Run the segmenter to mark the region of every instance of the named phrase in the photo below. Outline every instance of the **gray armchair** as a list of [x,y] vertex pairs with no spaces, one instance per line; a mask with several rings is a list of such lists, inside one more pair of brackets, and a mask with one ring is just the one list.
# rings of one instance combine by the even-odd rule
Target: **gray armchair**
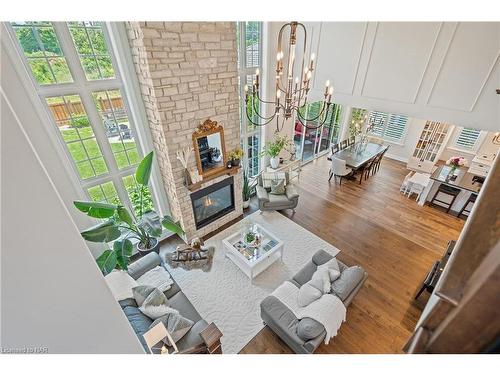
[[293,185],[289,183],[288,173],[286,171],[286,179],[287,183],[285,188],[287,192],[283,195],[279,195],[271,194],[263,185],[261,175],[258,179],[259,183],[256,187],[256,192],[259,203],[259,209],[262,211],[269,211],[289,209],[293,210],[297,207],[299,195],[296,189]]

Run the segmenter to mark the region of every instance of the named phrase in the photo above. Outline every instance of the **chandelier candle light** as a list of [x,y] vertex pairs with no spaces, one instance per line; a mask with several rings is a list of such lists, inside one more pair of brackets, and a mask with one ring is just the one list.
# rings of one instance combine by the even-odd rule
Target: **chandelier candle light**
[[[276,131],[281,131],[285,121],[292,117],[294,113],[302,125],[310,129],[316,129],[322,126],[326,121],[328,111],[330,107],[333,90],[329,80],[326,81],[324,96],[318,116],[311,118],[304,118],[299,109],[307,105],[307,96],[310,90],[310,84],[315,65],[315,53],[311,54],[309,64],[306,64],[307,34],[306,28],[302,23],[291,22],[283,25],[279,31],[276,59],[276,93],[274,101],[267,101],[262,99],[259,94],[260,78],[260,70],[256,69],[256,76],[250,92],[248,85],[244,87],[245,92],[246,114],[249,121],[256,126],[265,126],[276,118]],[[296,51],[297,33],[300,28],[303,32],[303,52],[300,64],[296,64]],[[274,113],[266,117],[259,112],[255,104],[257,102],[274,106]],[[284,32],[289,29],[289,39],[286,48],[287,54],[286,58],[282,45]],[[313,126],[307,123],[319,120],[319,124]],[[295,75],[297,65],[300,66],[300,71]],[[258,121],[254,121],[252,114],[257,115]],[[282,120],[280,127],[280,116]],[[286,59],[286,66],[283,64]]]

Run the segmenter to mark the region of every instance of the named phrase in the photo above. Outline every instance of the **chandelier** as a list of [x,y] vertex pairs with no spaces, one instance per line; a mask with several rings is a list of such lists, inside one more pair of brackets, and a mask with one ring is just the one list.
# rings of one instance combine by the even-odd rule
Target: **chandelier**
[[[306,118],[302,112],[307,104],[307,96],[310,90],[310,84],[315,65],[315,53],[311,54],[309,63],[306,65],[306,48],[307,32],[303,23],[291,22],[283,25],[279,31],[276,58],[276,78],[275,97],[273,101],[262,99],[259,93],[260,80],[258,68],[251,89],[245,84],[245,104],[247,118],[254,126],[264,126],[276,119],[276,131],[281,131],[285,122],[296,113],[296,117],[303,126],[310,129],[318,129],[326,122],[333,92],[333,88],[327,79],[325,87],[324,97],[317,115],[311,118]],[[303,50],[300,63],[298,65],[296,59],[297,34],[300,27],[303,32]],[[269,116],[265,116],[259,113],[259,108],[264,108],[266,104],[274,107],[274,112]],[[282,45],[284,30],[289,30],[288,42],[284,50]],[[253,115],[257,116],[257,121],[253,120]],[[318,121],[314,126],[309,123]],[[256,103],[264,104],[256,107]]]

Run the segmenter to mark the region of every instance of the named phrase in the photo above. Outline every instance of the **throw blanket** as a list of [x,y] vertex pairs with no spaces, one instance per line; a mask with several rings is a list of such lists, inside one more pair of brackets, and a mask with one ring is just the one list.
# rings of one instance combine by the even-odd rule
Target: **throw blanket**
[[331,338],[335,336],[342,323],[346,320],[346,309],[341,300],[337,297],[331,294],[325,294],[320,298],[304,307],[300,307],[297,302],[297,298],[299,289],[292,282],[286,281],[281,285],[271,294],[280,300],[283,304],[289,308],[298,319],[306,318],[306,317],[314,319],[323,325],[326,331],[325,344],[328,344]]
[[152,286],[158,288],[162,292],[169,290],[173,284],[173,280],[172,280],[171,276],[165,268],[161,266],[157,266],[150,270],[137,279],[137,285],[145,285]]

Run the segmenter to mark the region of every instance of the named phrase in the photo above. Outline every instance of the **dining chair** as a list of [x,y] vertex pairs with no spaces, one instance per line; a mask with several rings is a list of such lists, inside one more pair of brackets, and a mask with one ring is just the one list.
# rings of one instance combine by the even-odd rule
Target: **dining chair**
[[381,162],[385,154],[389,148],[388,146],[385,150],[378,155],[378,160],[377,160],[373,170],[373,174],[375,174],[379,170]]
[[421,195],[430,182],[430,175],[422,173],[416,173],[412,176],[411,176],[408,182],[409,186],[408,185],[406,189],[406,193],[408,198],[413,194],[417,194],[416,200],[419,201]]
[[347,167],[346,166],[346,161],[335,157],[334,155],[332,158],[332,162],[330,172],[330,176],[328,181],[330,182],[333,176],[336,183],[336,177],[340,177],[340,181],[339,185],[341,185],[342,179],[343,177],[347,176],[352,173],[352,169]]
[[348,144],[347,140],[344,140],[340,142],[340,150],[341,150],[345,149],[348,145]]
[[337,143],[333,145],[332,144],[331,149],[332,155],[333,155],[339,151],[339,144]]
[[375,165],[375,164],[377,157],[378,156],[375,156],[366,163],[365,164],[361,169],[361,172],[360,181],[359,183],[360,185],[364,176],[365,182],[370,176],[370,174]]
[[400,192],[403,192],[403,194],[406,194],[410,187],[411,183],[410,179],[414,174],[415,173],[414,171],[410,171],[405,177],[400,187]]

